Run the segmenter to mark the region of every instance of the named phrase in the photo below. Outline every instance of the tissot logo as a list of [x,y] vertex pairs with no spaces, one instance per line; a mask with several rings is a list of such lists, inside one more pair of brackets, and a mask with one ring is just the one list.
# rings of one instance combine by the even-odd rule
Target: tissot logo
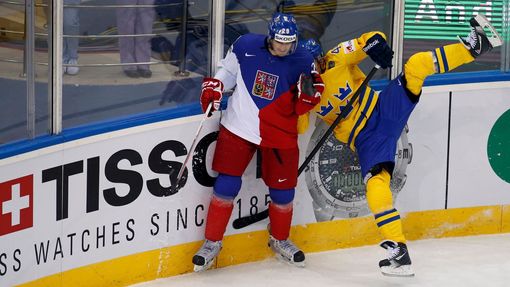
[[[70,162],[60,163],[54,166],[41,170],[41,181],[34,184],[33,175],[30,175],[0,183],[0,237],[14,232],[33,227],[33,218],[38,216],[33,214],[34,191],[48,190],[56,196],[54,204],[44,206],[46,212],[54,212],[56,221],[64,220],[70,217],[70,209],[73,202],[84,209],[85,213],[96,212],[109,206],[115,207],[126,206],[137,200],[143,192],[147,192],[156,197],[167,197],[175,194],[180,190],[171,187],[177,184],[177,172],[182,166],[182,162],[164,159],[163,153],[171,152],[177,157],[185,156],[188,152],[193,152],[192,170],[186,168],[179,186],[184,187],[188,180],[188,176],[192,175],[197,183],[203,186],[212,187],[216,179],[209,174],[206,157],[210,145],[216,141],[218,131],[203,136],[197,144],[194,151],[188,151],[183,143],[175,140],[162,141],[152,148],[146,158],[143,153],[133,149],[125,149],[119,150],[108,156],[96,155]],[[76,181],[80,176],[85,182],[85,201],[76,202],[78,197],[74,194]],[[139,172],[139,165],[147,165],[150,172]],[[127,193],[123,188],[123,184],[128,186]],[[170,184],[165,180],[161,177],[169,178]],[[110,184],[104,188],[102,184]],[[0,270],[2,265],[0,257]]]
[[29,175],[23,177],[0,183],[0,236],[24,229],[32,227],[33,223],[33,175]]

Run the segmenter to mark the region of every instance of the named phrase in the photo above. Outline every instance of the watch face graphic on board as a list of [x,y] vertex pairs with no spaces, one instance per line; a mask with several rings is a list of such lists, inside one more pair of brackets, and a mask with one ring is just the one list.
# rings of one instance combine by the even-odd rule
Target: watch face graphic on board
[[[311,161],[305,172],[305,180],[310,193],[313,199],[313,207],[317,221],[327,221],[336,218],[351,218],[364,216],[370,213],[366,200],[366,192],[357,155],[345,144],[339,141],[332,135],[327,139]],[[394,202],[397,195],[404,185],[406,180],[405,170],[412,159],[412,147],[407,138],[408,129],[406,125],[398,141],[395,159],[395,166],[390,185]],[[307,150],[307,155],[312,150],[329,126],[321,120],[312,135]]]

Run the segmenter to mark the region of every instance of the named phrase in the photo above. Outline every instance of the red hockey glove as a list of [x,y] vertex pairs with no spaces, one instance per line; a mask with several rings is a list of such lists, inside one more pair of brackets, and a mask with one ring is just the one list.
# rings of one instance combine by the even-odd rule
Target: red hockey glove
[[219,110],[222,97],[222,94],[224,86],[220,80],[213,78],[205,77],[203,80],[200,101],[202,108],[203,112],[206,112],[209,103],[213,102],[213,107],[212,105],[211,111]]
[[319,73],[315,70],[314,69],[311,73],[313,86],[315,89],[320,95],[318,95],[319,99],[323,92],[325,87],[325,85]]
[[305,113],[312,109],[316,105],[320,102],[320,98],[324,89],[324,84],[320,75],[317,71],[312,71],[310,75],[301,74],[297,84],[297,93],[296,114],[300,115]]

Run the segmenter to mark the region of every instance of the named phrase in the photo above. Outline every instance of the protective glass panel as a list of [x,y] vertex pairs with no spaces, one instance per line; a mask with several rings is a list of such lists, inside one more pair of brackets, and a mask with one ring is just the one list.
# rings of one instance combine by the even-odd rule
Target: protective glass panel
[[[209,62],[209,51],[210,47],[209,40],[209,1],[194,1],[170,0],[155,0],[165,4],[158,10],[159,28],[161,32],[152,42],[153,51],[159,53],[159,57],[168,61],[166,66],[171,72],[172,79],[167,81],[160,98],[159,105],[163,107],[176,107],[197,104],[200,96],[200,88],[203,77],[207,74]],[[188,8],[185,13],[182,9],[182,2],[188,2]],[[183,31],[183,23],[186,24]]]
[[[197,103],[199,94],[188,89],[188,85],[196,86],[193,79],[201,77],[208,58],[207,47],[207,28],[209,17],[209,1],[145,0],[120,0],[94,1],[64,0],[64,51],[63,128],[107,120],[112,120],[141,113],[152,112],[165,108],[172,108],[187,104]],[[198,63],[188,54],[197,47],[204,51]],[[197,34],[200,41],[194,41]],[[182,31],[187,31],[183,38]],[[182,88],[175,91],[176,86]]]
[[[35,52],[31,63],[27,62],[27,54],[25,33],[27,28],[25,24],[31,22],[26,20],[28,16],[25,7],[25,1],[0,1],[0,86],[2,90],[0,94],[0,99],[3,108],[0,114],[0,144],[8,143],[17,140],[25,139],[47,133],[49,120],[48,113],[48,56],[47,43],[48,39],[47,28],[48,27],[45,13],[46,5],[41,1],[35,1],[33,24]],[[27,107],[27,73],[25,64],[35,65],[35,101],[33,105]],[[29,111],[34,111],[35,123],[34,130],[29,133],[27,123],[29,119],[28,115]]]
[[[242,1],[226,0],[225,49],[241,34],[249,33],[268,34],[267,24],[272,14],[277,10],[293,14],[296,18],[299,30],[299,36],[301,40],[311,38],[318,40],[325,52],[338,44],[358,37],[364,33],[372,31],[383,31],[388,37],[391,44],[391,28],[393,1],[374,0],[370,1],[317,0],[275,1]],[[375,64],[368,58],[359,65],[367,73]],[[386,78],[388,74],[380,71],[373,79]]]
[[[480,13],[485,15],[492,23],[500,35],[502,35],[504,17],[503,16],[503,7],[505,0],[481,1],[464,1],[460,0],[456,1],[442,0],[429,1],[417,0],[407,0],[405,3],[405,11],[403,57],[404,61],[416,52],[433,50],[438,47],[459,42],[457,35],[464,37],[468,36],[470,29],[470,19]],[[501,46],[486,54],[479,57],[476,62],[460,67],[451,72],[481,71],[484,70],[499,70],[501,65]]]

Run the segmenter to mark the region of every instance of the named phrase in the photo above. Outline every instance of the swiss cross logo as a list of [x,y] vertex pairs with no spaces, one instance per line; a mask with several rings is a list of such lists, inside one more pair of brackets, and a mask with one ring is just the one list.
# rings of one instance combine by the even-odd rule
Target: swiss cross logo
[[256,75],[255,80],[252,91],[252,95],[266,99],[272,100],[274,96],[276,87],[278,80],[278,76],[258,70]]
[[30,175],[1,183],[0,184],[0,236],[24,229],[29,228],[33,226],[33,175]]

